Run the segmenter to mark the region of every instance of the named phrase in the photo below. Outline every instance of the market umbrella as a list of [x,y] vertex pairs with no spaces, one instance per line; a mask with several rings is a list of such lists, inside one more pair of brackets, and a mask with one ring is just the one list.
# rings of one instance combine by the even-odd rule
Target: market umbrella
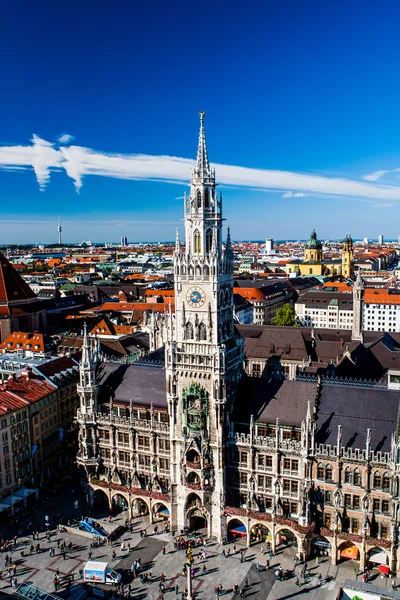
[[378,568],[379,571],[384,574],[388,575],[390,571],[389,567],[386,565],[380,565]]

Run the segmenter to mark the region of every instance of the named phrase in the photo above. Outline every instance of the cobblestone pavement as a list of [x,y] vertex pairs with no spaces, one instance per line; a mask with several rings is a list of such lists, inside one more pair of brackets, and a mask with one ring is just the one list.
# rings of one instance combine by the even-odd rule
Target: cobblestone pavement
[[[354,579],[354,564],[350,561],[334,568],[328,560],[316,565],[314,560],[308,563],[312,576],[307,584],[300,577],[300,567],[293,573],[294,549],[287,549],[277,553],[270,561],[270,568],[266,569],[266,557],[258,546],[245,550],[244,559],[241,563],[239,550],[244,547],[237,546],[237,552],[233,555],[233,545],[223,546],[212,542],[206,547],[207,559],[203,562],[201,558],[202,548],[193,550],[195,575],[192,586],[198,600],[215,599],[214,586],[221,584],[223,589],[222,598],[233,599],[232,586],[238,584],[248,598],[256,599],[281,600],[288,598],[300,598],[306,596],[312,599],[335,600],[340,585],[348,578]],[[174,548],[172,535],[168,533],[154,535],[153,526],[139,520],[135,523],[133,533],[125,532],[113,546],[102,546],[92,550],[92,560],[108,561],[111,566],[124,572],[124,581],[128,581],[126,572],[136,558],[140,558],[144,569],[152,572],[152,582],[143,584],[139,579],[132,582],[132,600],[161,600],[159,575],[165,573],[166,599],[181,598],[181,592],[186,588],[186,578],[181,574],[186,555],[184,550],[178,551]],[[40,534],[41,553],[29,554],[33,536],[21,538],[11,560],[16,564],[16,582],[31,582],[41,589],[54,592],[54,577],[58,570],[62,581],[61,590],[71,581],[73,585],[80,583],[79,570],[89,558],[90,538],[64,532],[53,535],[50,543]],[[5,553],[0,553],[0,562],[3,578],[0,582],[0,592],[11,592],[11,578],[6,576]],[[64,558],[57,546],[58,541],[72,542],[74,548]],[[274,569],[280,565],[287,574],[284,581],[275,581]],[[113,520],[115,524],[124,524],[124,514]],[[148,536],[141,539],[140,528],[147,529]],[[231,556],[223,558],[222,549],[229,549]],[[121,549],[121,541],[130,546],[130,551]],[[49,550],[52,546],[55,550],[55,557],[50,557]],[[254,569],[257,561],[260,566],[260,573]],[[296,587],[296,574],[300,580],[300,587]],[[318,578],[319,572],[324,582],[321,586]],[[206,573],[202,572],[203,563],[206,567]],[[114,550],[117,559],[111,558]],[[378,580],[379,585],[384,584],[383,580]],[[178,596],[175,590],[178,585]]]

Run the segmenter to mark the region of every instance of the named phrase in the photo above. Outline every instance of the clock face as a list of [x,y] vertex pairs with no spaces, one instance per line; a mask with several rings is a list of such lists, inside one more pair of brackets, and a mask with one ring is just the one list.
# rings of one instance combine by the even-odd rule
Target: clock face
[[205,292],[199,287],[192,287],[188,290],[187,295],[187,301],[189,305],[195,308],[200,307],[204,304],[206,297]]

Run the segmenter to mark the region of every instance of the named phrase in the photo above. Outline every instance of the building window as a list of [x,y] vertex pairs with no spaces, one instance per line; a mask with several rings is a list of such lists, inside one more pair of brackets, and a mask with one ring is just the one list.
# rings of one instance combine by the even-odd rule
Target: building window
[[360,496],[355,495],[354,497],[353,495],[353,508],[355,509],[359,509],[360,507]]
[[241,465],[246,466],[247,466],[247,456],[248,458],[247,452],[241,451],[239,453],[239,460]]
[[325,475],[326,481],[330,482],[333,481],[333,476],[332,467],[329,465],[327,465],[325,471]]
[[382,503],[382,512],[386,514],[390,513],[389,512],[389,501],[387,500],[383,500]]
[[385,491],[389,491],[390,487],[390,478],[388,474],[388,473],[385,472],[383,475],[382,480],[382,489]]
[[374,484],[374,488],[381,488],[382,482],[382,480],[381,475],[379,471],[376,471],[374,475],[373,484]]
[[384,524],[382,524],[381,527],[381,536],[379,536],[383,539],[387,539],[388,537],[388,526]]
[[349,494],[344,494],[344,505],[347,507],[351,507],[351,495]]
[[330,528],[331,526],[331,516],[328,512],[327,514],[326,512],[324,520],[325,527]]
[[353,519],[352,522],[352,530],[353,534],[357,534],[359,531],[359,523],[358,519]]
[[252,376],[255,377],[260,377],[261,375],[261,365],[258,363],[253,363],[252,366]]
[[378,499],[373,499],[373,512],[380,512],[380,500]]
[[325,472],[323,464],[319,463],[317,467],[317,479],[323,480],[324,478]]

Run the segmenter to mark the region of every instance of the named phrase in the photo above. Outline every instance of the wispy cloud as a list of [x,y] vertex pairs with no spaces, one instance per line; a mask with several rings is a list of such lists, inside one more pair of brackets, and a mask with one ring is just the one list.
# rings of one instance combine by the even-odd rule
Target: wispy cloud
[[388,170],[379,170],[377,171],[367,175],[363,176],[363,179],[367,181],[371,181],[374,182],[381,178],[385,175],[391,171]]
[[63,144],[63,145],[72,143],[75,139],[72,135],[66,133],[59,136],[58,135],[57,141],[60,143],[58,144]]
[[282,196],[282,198],[303,198],[308,197],[306,196],[308,195],[303,192],[295,192],[297,193],[292,192],[288,191],[290,192],[285,192]]
[[396,205],[394,204],[396,203],[373,203],[372,206],[374,208],[390,208]]
[[[62,134],[55,145],[34,134],[31,146],[0,146],[0,169],[6,170],[33,169],[41,190],[44,190],[49,181],[51,172],[63,169],[73,181],[77,192],[81,189],[84,177],[91,175],[130,180],[138,179],[180,183],[187,183],[194,160],[170,156],[110,154],[75,145],[66,146],[64,140],[72,141],[70,134]],[[256,169],[220,164],[215,165],[219,184],[262,190],[282,191],[285,198],[303,198],[310,195],[362,198],[375,200],[400,201],[400,186],[373,184],[387,172],[381,171],[365,176],[362,181],[285,171]]]

